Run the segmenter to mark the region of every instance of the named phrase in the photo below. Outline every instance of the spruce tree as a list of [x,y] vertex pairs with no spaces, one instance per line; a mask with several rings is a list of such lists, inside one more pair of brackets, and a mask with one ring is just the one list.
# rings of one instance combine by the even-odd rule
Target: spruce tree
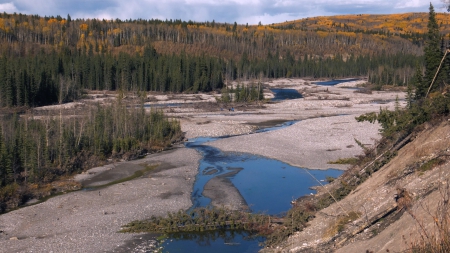
[[407,89],[407,102],[408,108],[411,108],[411,106],[413,102],[417,96],[414,91],[414,88],[412,87],[418,87],[422,85],[423,83],[423,74],[420,66],[418,64],[416,67],[416,70],[412,83],[408,84]]
[[[427,27],[428,31],[426,39],[426,45],[424,50],[425,56],[425,74],[422,82],[416,86],[415,96],[417,100],[425,97],[428,89],[437,71],[443,55],[440,45],[441,45],[441,37],[439,31],[439,27],[436,20],[436,14],[433,6],[430,2],[429,13],[429,18]],[[440,71],[434,82],[433,87],[437,87],[445,81],[445,71]]]
[[6,183],[7,172],[6,155],[6,150],[3,137],[2,128],[0,124],[0,187],[4,186]]

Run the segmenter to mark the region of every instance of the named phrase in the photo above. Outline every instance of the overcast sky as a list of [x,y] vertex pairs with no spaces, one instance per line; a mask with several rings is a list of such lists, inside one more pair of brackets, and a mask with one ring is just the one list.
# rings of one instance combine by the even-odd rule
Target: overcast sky
[[[208,21],[224,22],[231,23],[235,21],[239,24],[256,24],[260,21],[264,24],[276,23],[308,17],[348,14],[384,14],[414,12],[428,12],[429,0],[0,0],[0,12],[31,14],[37,14],[41,16],[58,16],[67,17],[67,13],[73,18],[126,19],[180,19],[184,21],[190,20],[199,22]],[[444,11],[442,0],[430,0],[438,13]]]

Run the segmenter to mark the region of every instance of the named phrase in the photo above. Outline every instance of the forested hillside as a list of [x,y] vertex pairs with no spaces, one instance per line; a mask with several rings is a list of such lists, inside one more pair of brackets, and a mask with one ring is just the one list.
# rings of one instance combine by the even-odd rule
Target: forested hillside
[[[440,25],[431,35],[427,30],[427,14],[417,13],[397,15],[360,15],[312,18],[270,25],[244,25],[210,22],[199,23],[177,20],[73,20],[69,17],[45,17],[2,13],[0,17],[0,108],[2,113],[0,124],[0,212],[16,207],[30,198],[38,198],[55,191],[52,182],[81,171],[106,158],[119,157],[127,153],[141,153],[165,147],[182,135],[178,121],[167,120],[160,112],[145,113],[144,108],[134,109],[137,103],[142,104],[146,91],[180,93],[220,91],[229,81],[266,78],[297,77],[325,78],[368,77],[368,81],[379,86],[387,84],[410,87],[410,103],[425,96],[431,76],[437,68],[448,40],[444,35],[449,28],[450,15],[438,14],[437,21]],[[116,91],[118,99],[105,105],[90,105],[77,113],[59,110],[59,114],[35,115],[35,107],[70,102],[82,97],[86,90]],[[138,98],[130,104],[122,103],[121,96],[131,90]],[[424,55],[433,56],[433,72],[428,71],[424,59]],[[444,89],[447,78],[439,75],[434,88]],[[254,93],[258,98],[261,90],[237,85],[245,92]],[[424,43],[433,36],[433,45]],[[241,94],[238,90],[227,90],[236,94]],[[449,73],[447,66],[442,73]],[[21,110],[21,115],[13,113]]]
[[[377,84],[405,85],[409,83],[423,52],[426,23],[426,13],[415,13],[396,15],[354,15],[310,18],[271,25],[244,25],[210,22],[196,23],[191,21],[171,20],[72,20],[69,15],[65,18],[59,17],[44,17],[2,13],[0,19],[0,106],[35,106],[57,103],[60,89],[64,89],[64,102],[76,99],[82,89],[140,91],[185,92],[209,91],[220,89],[229,80],[257,78],[299,77],[334,78],[353,76],[368,76],[370,82]],[[442,34],[449,29],[450,16],[445,14],[437,14]],[[442,47],[448,41],[444,36]]]

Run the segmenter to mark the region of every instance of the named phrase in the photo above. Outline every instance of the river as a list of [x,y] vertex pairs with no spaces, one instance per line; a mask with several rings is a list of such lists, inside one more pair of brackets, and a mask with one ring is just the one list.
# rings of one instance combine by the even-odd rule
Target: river
[[[291,201],[305,195],[315,193],[310,187],[319,185],[318,180],[326,185],[326,177],[338,177],[343,171],[334,169],[324,170],[310,170],[289,165],[280,161],[246,153],[224,152],[206,144],[220,138],[196,138],[185,144],[187,148],[194,148],[203,155],[199,166],[199,170],[194,185],[192,196],[193,208],[210,206],[211,200],[203,195],[204,186],[213,178],[223,176],[227,177],[238,190],[253,213],[263,213],[273,215],[280,215],[289,210]],[[215,232],[205,233],[195,233],[185,237],[178,234],[173,234],[162,244],[165,252],[187,252],[195,248],[195,252],[250,252],[256,252],[263,247],[259,244],[264,240],[260,237],[254,238],[245,233],[234,233],[229,231],[220,233]],[[270,128],[271,132],[291,125],[295,122],[289,122]],[[260,131],[267,131],[270,129],[264,129]]]
[[[212,200],[203,195],[205,185],[212,179],[216,177],[226,177],[241,194],[251,212],[256,213],[263,213],[273,215],[282,215],[290,209],[290,201],[315,192],[311,187],[327,183],[325,178],[330,177],[336,178],[341,175],[343,171],[334,169],[322,170],[310,170],[293,166],[280,161],[246,153],[230,152],[224,152],[207,144],[216,140],[227,137],[211,138],[200,137],[186,142],[185,147],[196,149],[204,157],[200,160],[199,169],[194,185],[192,195],[193,208],[200,207],[208,207]],[[172,234],[162,243],[163,252],[235,252],[250,253],[257,252],[261,249],[264,238],[251,236],[247,232],[225,231],[215,231],[215,232]],[[274,96],[273,101],[302,98],[301,94],[295,89],[272,89]],[[289,121],[278,125],[258,130],[254,133],[278,130],[296,123],[295,121]],[[347,81],[354,81],[354,79],[346,79],[320,83],[319,85],[333,85]]]

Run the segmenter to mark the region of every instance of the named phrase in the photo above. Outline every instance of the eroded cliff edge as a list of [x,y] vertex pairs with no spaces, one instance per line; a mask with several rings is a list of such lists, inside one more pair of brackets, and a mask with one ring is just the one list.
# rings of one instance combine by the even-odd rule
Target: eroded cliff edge
[[[314,198],[319,198],[346,184],[360,180],[364,181],[349,193],[346,197],[315,213],[314,218],[310,219],[306,227],[300,232],[296,232],[281,244],[275,247],[265,249],[266,252],[385,252],[398,252],[408,249],[423,238],[428,239],[438,235],[438,226],[448,215],[448,199],[450,176],[450,120],[446,118],[437,122],[424,124],[401,142],[393,144],[387,151],[392,156],[387,163],[383,165],[385,153],[376,154],[376,158],[362,166],[357,166],[351,169],[340,179],[321,189]],[[374,172],[372,166],[379,166]]]

